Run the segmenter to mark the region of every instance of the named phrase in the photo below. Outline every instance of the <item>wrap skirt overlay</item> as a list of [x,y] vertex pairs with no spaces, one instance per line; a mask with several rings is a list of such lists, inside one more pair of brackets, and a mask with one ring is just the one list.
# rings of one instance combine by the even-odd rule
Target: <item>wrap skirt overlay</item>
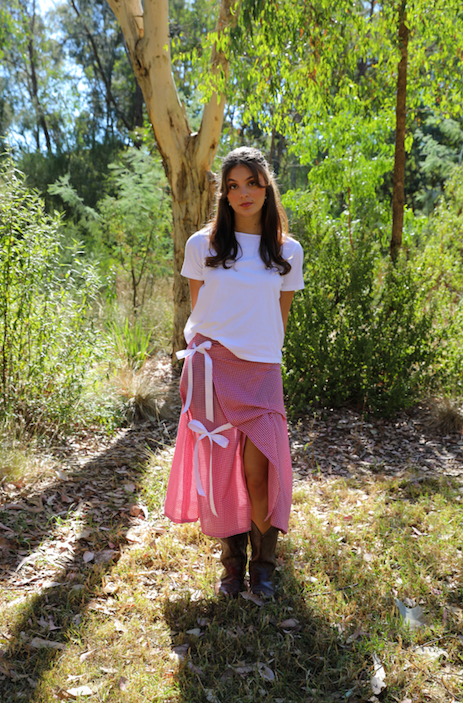
[[177,355],[185,360],[180,383],[180,391],[183,403],[176,444],[167,490],[164,511],[167,517],[177,523],[200,521],[203,533],[216,538],[224,538],[251,531],[251,508],[243,464],[243,455],[246,436],[268,459],[268,516],[273,526],[287,533],[292,493],[292,471],[287,429],[280,364],[249,361],[238,358],[219,342],[197,334],[184,351]]

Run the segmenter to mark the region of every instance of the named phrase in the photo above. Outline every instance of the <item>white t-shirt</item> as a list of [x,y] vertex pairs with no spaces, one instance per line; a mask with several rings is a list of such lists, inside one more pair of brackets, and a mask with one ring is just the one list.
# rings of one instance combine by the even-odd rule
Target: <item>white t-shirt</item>
[[259,254],[260,236],[238,232],[235,233],[239,246],[237,258],[230,268],[224,269],[222,265],[215,268],[205,266],[205,258],[211,254],[209,247],[209,230],[207,228],[197,232],[190,237],[186,245],[184,264],[181,273],[184,277],[205,282],[199,291],[198,300],[187,322],[184,332],[187,344],[199,333],[218,341],[239,358],[258,362],[281,363],[281,349],[284,339],[284,329],[280,305],[280,291],[292,291],[304,288],[302,269],[303,253],[301,245],[290,237],[283,244],[282,255],[291,265],[291,271],[282,277],[277,269],[267,269]]

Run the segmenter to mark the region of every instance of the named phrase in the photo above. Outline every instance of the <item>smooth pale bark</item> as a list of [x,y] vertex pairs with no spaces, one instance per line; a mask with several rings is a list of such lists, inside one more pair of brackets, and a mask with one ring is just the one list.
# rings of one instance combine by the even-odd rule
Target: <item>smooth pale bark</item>
[[395,153],[394,162],[392,209],[392,230],[390,246],[391,259],[395,260],[402,243],[404,208],[405,152],[406,112],[408,51],[409,29],[406,23],[406,2],[403,1],[400,8],[398,37],[401,57],[398,67],[396,107]]
[[[212,162],[217,150],[222,127],[225,99],[213,94],[204,109],[199,133],[192,133],[183,107],[179,99],[172,74],[168,17],[168,0],[145,0],[143,7],[140,0],[107,0],[121,25],[134,72],[143,94],[172,195],[174,260],[174,316],[173,353],[184,347],[183,329],[190,310],[190,301],[188,281],[180,276],[186,242],[189,236],[208,220],[212,203]],[[216,31],[221,32],[233,22],[239,5],[239,0],[221,0]],[[214,48],[211,59],[211,73],[223,71],[226,77],[228,73],[228,58]]]

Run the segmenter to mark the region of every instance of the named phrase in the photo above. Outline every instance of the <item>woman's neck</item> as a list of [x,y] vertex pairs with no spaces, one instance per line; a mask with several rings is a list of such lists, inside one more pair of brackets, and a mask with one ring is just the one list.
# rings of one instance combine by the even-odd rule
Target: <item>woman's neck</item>
[[258,213],[258,218],[241,218],[235,212],[235,231],[241,232],[246,234],[261,235],[262,228],[261,221],[260,213]]

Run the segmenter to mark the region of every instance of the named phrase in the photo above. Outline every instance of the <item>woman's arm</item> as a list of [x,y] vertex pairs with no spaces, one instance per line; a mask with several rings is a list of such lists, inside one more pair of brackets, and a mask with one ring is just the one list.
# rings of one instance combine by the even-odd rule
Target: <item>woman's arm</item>
[[189,279],[190,292],[191,302],[191,309],[193,310],[196,304],[198,296],[199,290],[204,283],[204,281]]
[[290,308],[294,294],[294,291],[282,291],[280,295],[280,305],[283,323],[285,332],[286,332],[287,321],[288,319]]

